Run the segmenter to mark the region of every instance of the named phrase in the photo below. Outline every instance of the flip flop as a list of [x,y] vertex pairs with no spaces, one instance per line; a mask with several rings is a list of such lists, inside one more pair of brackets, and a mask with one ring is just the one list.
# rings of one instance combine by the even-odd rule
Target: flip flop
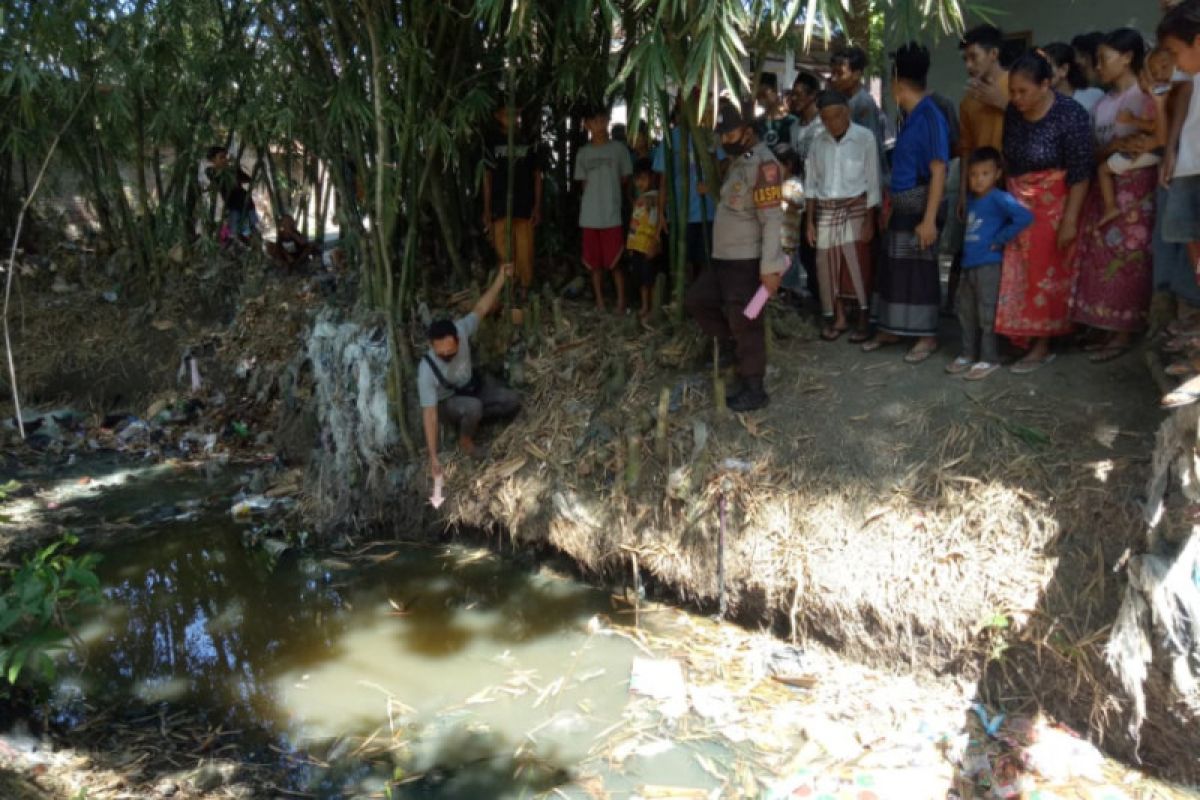
[[832,342],[838,340],[847,332],[848,328],[837,329],[839,328],[827,328],[821,331],[820,337],[823,341]]
[[1167,341],[1162,348],[1165,352],[1172,353],[1177,353],[1184,352],[1195,347],[1200,343],[1197,336],[1192,334],[1177,336]]
[[1165,330],[1172,336],[1184,336],[1200,334],[1200,321],[1196,321],[1184,322],[1180,320],[1175,320],[1167,324]]
[[938,350],[937,346],[932,348],[918,349],[912,349],[905,355],[903,360],[909,364],[919,364],[928,360]]
[[973,382],[984,380],[995,372],[1000,368],[1000,364],[980,362],[972,366],[968,373],[964,376],[964,380]]
[[964,356],[961,356],[956,358],[947,365],[945,369],[946,373],[952,375],[956,375],[965,373],[971,369],[975,362],[971,359]]
[[864,343],[861,348],[864,353],[874,352],[885,346],[898,343],[899,340],[883,340],[875,338],[871,338]]
[[1177,388],[1163,397],[1160,404],[1164,408],[1169,409],[1178,408],[1193,404],[1200,399],[1200,376],[1189,379]]
[[848,338],[848,342],[851,344],[861,344],[869,340],[871,337],[869,333],[865,331],[854,331]]
[[1168,375],[1178,377],[1190,377],[1200,372],[1200,359],[1188,359],[1181,361],[1175,362],[1167,366],[1163,371]]
[[1057,354],[1051,353],[1039,360],[1022,359],[1013,364],[1010,370],[1013,374],[1023,375],[1032,373],[1053,362]]
[[1093,352],[1089,357],[1090,362],[1096,364],[1106,363],[1115,360],[1128,352],[1129,348],[1126,346],[1110,346]]

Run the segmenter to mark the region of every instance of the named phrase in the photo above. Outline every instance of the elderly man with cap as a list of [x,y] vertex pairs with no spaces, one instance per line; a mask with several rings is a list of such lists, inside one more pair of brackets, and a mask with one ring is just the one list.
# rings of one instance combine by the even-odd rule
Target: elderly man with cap
[[704,332],[718,341],[722,361],[728,363],[736,356],[737,373],[741,381],[741,389],[728,398],[728,408],[739,413],[765,408],[769,399],[764,387],[766,353],[763,316],[747,317],[744,311],[761,285],[771,296],[777,292],[789,262],[781,247],[782,197],[783,169],[769,148],[757,139],[752,120],[744,117],[736,105],[725,99],[720,102],[715,129],[722,147],[731,160],[721,190],[714,223],[713,259],[685,297],[685,307]]

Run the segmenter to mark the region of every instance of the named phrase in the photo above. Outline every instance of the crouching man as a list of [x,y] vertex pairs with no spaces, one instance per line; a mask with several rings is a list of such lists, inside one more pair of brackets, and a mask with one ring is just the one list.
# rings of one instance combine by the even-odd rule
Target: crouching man
[[425,438],[429,454],[431,473],[436,478],[443,473],[438,457],[439,419],[443,417],[458,428],[460,450],[475,459],[481,456],[474,439],[479,426],[483,420],[511,417],[520,410],[520,398],[517,392],[503,385],[496,379],[473,368],[470,341],[476,333],[481,320],[497,308],[501,291],[513,272],[513,264],[504,264],[495,280],[469,313],[455,321],[444,319],[433,322],[429,329],[430,349],[420,361],[417,378],[419,400],[422,407]]

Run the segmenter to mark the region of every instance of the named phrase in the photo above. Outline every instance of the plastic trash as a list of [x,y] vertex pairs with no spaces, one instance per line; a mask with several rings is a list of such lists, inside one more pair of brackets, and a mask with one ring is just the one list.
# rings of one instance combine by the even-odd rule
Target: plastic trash
[[134,439],[149,435],[150,431],[150,426],[144,421],[133,417],[128,424],[118,432],[117,439],[123,443],[128,443]]
[[255,369],[257,362],[257,357],[241,358],[235,370],[236,377],[239,379],[245,379]]
[[279,501],[262,495],[252,495],[244,498],[234,504],[230,512],[235,519],[244,519],[259,514],[263,514],[271,510]]
[[994,716],[989,716],[989,713],[983,705],[978,703],[973,705],[972,709],[979,720],[983,728],[989,737],[996,738],[1001,727],[1005,720],[1005,714],[999,712]]
[[660,701],[660,711],[667,718],[678,718],[688,710],[687,688],[681,665],[678,661],[668,659],[658,660],[638,656],[633,659],[630,681],[630,691]]
[[1035,730],[1036,740],[1023,751],[1023,759],[1027,767],[1052,782],[1062,782],[1075,778],[1084,778],[1099,784],[1103,779],[1103,757],[1094,745],[1065,730],[1042,723]]
[[443,477],[439,475],[434,478],[432,493],[430,499],[431,504],[434,509],[438,509],[444,503],[445,499],[443,492]]
[[213,454],[218,438],[215,433],[202,434],[195,432],[188,432],[181,438],[180,443],[185,452],[190,450],[192,446],[196,446],[206,454]]
[[102,298],[106,301],[110,303],[116,303],[118,299],[118,295],[116,291],[110,290],[102,293]]

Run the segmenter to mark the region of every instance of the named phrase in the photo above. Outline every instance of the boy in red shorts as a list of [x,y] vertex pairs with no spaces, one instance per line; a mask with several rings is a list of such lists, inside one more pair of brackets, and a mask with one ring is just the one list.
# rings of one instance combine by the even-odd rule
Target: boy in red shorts
[[591,274],[597,309],[604,311],[603,272],[612,272],[617,294],[617,313],[624,314],[626,307],[624,275],[620,268],[625,243],[621,217],[623,192],[632,172],[632,165],[628,147],[609,138],[609,112],[602,107],[590,113],[583,122],[591,137],[589,144],[581,148],[576,158],[574,178],[582,183],[579,224],[582,230],[582,261]]

